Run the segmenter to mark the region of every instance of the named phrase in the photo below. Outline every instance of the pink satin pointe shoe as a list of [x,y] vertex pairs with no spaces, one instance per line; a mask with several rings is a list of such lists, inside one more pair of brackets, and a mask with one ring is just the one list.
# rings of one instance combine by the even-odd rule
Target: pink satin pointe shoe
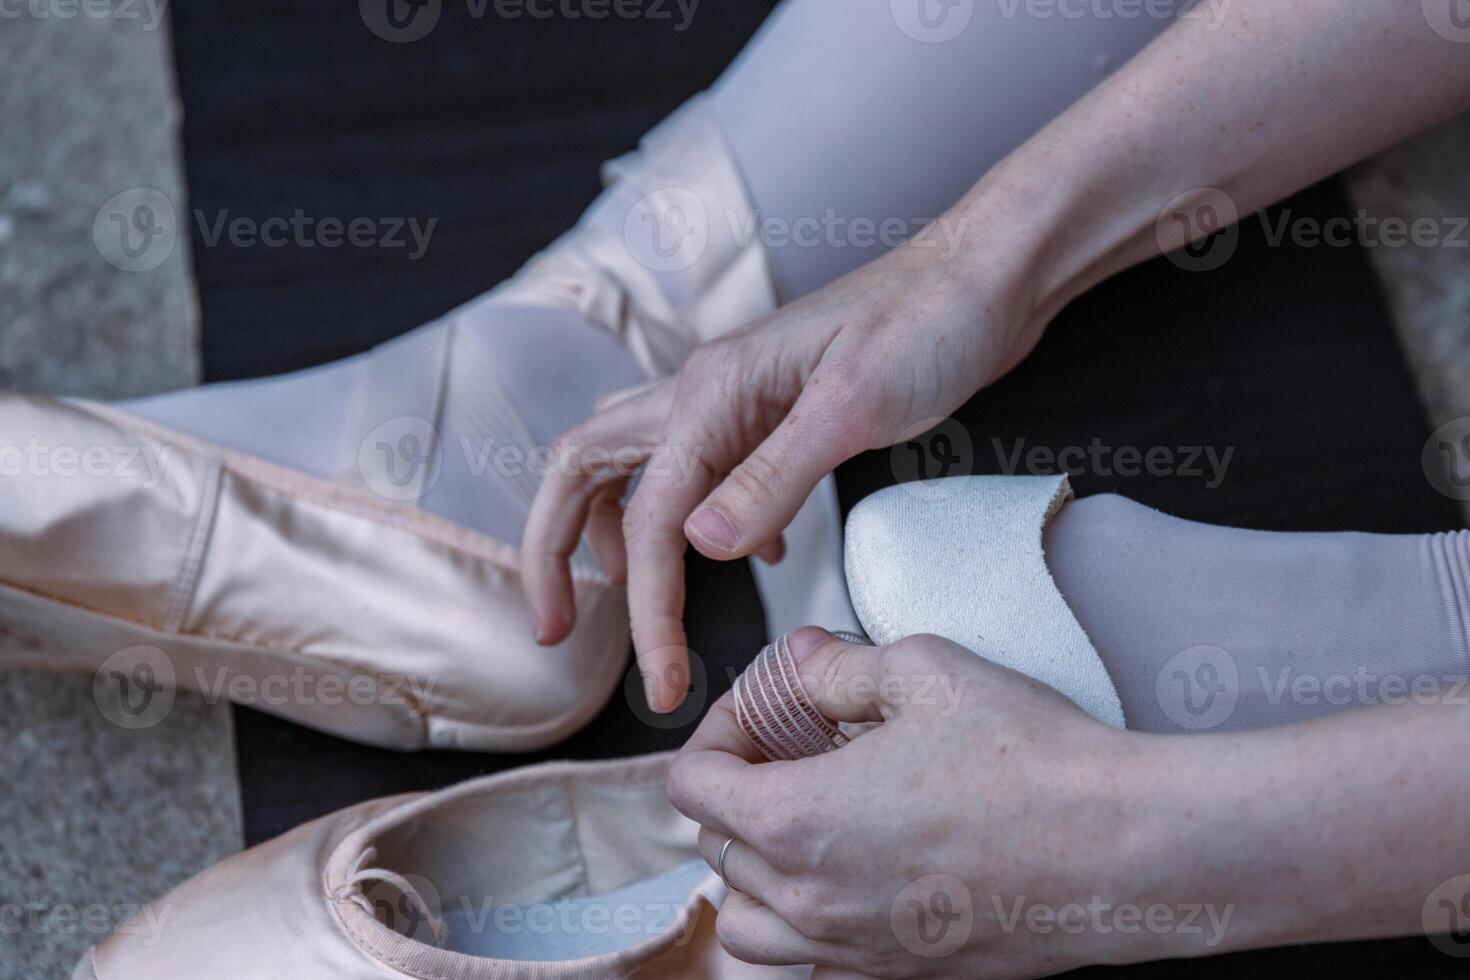
[[419,978],[426,980],[597,980],[638,976],[642,980],[734,980],[805,976],[810,970],[749,966],[723,952],[713,928],[717,909],[727,892],[696,851],[698,828],[671,808],[664,793],[670,754],[598,763],[552,763],[476,779],[442,791],[370,801],[315,821],[213,867],[146,907],[79,962],[73,980],[152,980],[181,977],[241,980]]
[[[123,683],[173,685],[231,698],[334,734],[385,747],[522,750],[550,744],[584,724],[605,702],[624,668],[616,641],[627,632],[625,596],[594,572],[580,569],[576,581],[581,620],[572,638],[552,651],[533,646],[513,548],[421,510],[202,443],[105,405],[0,394],[0,430],[25,434],[53,460],[44,474],[9,478],[0,517],[0,646],[7,661],[51,668],[116,671]],[[59,461],[97,459],[94,472]]]
[[[536,447],[474,333],[532,307],[600,328],[651,378],[669,373],[698,342],[771,310],[776,301],[760,242],[737,242],[724,215],[749,210],[744,188],[705,100],[700,96],[646,136],[638,152],[607,165],[608,190],[586,219],[508,282],[435,322],[357,358],[340,452],[310,474],[175,431],[114,405],[0,393],[0,656],[5,662],[94,671],[122,686],[122,700],[141,713],[148,689],[171,684],[234,700],[346,738],[395,749],[531,750],[559,742],[591,719],[610,698],[628,662],[627,600],[585,549],[572,560],[578,619],[570,638],[549,650],[534,644],[514,546],[419,506],[433,463],[401,471],[394,451],[447,418],[491,444],[534,454]],[[759,573],[778,582],[767,596],[796,595],[791,578],[835,582],[843,604],[834,493],[829,489],[790,542],[810,559]],[[675,211],[702,234],[685,256],[635,255],[648,220]],[[808,610],[800,603],[771,618],[783,629]],[[528,506],[536,483],[519,486],[515,506]]]
[[[715,913],[728,892],[697,854],[697,828],[669,805],[664,786],[671,754],[595,763],[552,763],[481,778],[439,792],[392,798],[351,807],[217,865],[147,907],[80,962],[76,980],[122,980],[202,974],[275,980],[277,976],[455,978],[459,980],[655,977],[705,978],[805,976],[809,971],[744,965],[724,952],[714,931]],[[879,643],[924,630],[947,636],[1052,684],[1106,723],[1122,724],[1116,693],[1045,569],[1040,531],[1071,495],[1066,478],[978,477],[886,489],[860,503],[848,521],[847,576],[862,623]],[[781,667],[762,681],[758,665],[736,682],[737,700],[753,686],[776,708],[736,714],[768,757],[787,759],[840,750],[850,736],[816,718],[804,728],[799,676]]]

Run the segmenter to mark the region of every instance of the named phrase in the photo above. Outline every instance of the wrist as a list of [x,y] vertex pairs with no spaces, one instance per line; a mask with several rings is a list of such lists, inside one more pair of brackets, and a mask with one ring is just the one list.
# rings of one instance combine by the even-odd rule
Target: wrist
[[[1180,927],[1153,934],[1151,957],[1186,958],[1314,940],[1323,919],[1332,919],[1332,897],[1322,895],[1310,863],[1314,800],[1282,789],[1297,784],[1288,739],[1267,743],[1253,735],[1134,736],[1130,748],[1134,806],[1120,859],[1140,904],[1163,903]],[[1184,928],[1184,920],[1192,913],[1198,928]]]

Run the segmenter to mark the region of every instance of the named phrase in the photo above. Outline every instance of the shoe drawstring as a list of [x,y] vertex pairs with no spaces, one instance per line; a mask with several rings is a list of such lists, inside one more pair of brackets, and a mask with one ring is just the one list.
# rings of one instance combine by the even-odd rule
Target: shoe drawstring
[[[348,880],[335,894],[335,899],[350,901],[377,918],[379,911],[364,890],[364,886],[374,882],[388,885],[408,902],[415,920],[427,923],[436,945],[442,945],[447,934],[447,928],[441,917],[434,912],[416,887],[403,875],[385,868],[370,866],[379,856],[375,847],[367,847],[355,858],[350,867]],[[405,934],[411,938],[414,930],[410,928]]]

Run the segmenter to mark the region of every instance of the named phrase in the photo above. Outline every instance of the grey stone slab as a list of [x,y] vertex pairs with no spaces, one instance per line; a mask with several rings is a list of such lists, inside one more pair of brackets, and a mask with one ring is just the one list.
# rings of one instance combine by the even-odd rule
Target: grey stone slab
[[[94,17],[98,4],[16,4],[0,30],[0,386],[110,399],[189,385],[198,382],[197,315],[186,245],[166,223],[169,210],[185,213],[176,141],[178,117],[166,30],[146,3],[117,6],[115,16]],[[78,957],[132,909],[241,846],[241,822],[229,709],[181,693],[159,724],[129,731],[112,724],[93,699],[92,676],[0,668],[0,948],[0,980],[66,977]],[[139,203],[154,207],[151,240],[132,230],[129,258],[113,215],[142,220]],[[0,433],[0,440],[24,437],[24,433]],[[103,206],[121,193],[120,205]]]
[[30,10],[97,9],[99,5],[42,3],[12,5],[21,16],[5,18],[0,36],[0,323],[0,386],[97,397],[126,397],[198,382],[196,298],[188,269],[187,237],[170,224],[133,266],[160,261],[149,271],[126,271],[108,262],[98,247],[95,226],[104,245],[119,238],[114,215],[103,210],[109,200],[141,188],[153,188],[182,216],[185,212],[176,143],[179,114],[165,25],[153,26],[146,3],[118,6],[137,17],[32,16]]

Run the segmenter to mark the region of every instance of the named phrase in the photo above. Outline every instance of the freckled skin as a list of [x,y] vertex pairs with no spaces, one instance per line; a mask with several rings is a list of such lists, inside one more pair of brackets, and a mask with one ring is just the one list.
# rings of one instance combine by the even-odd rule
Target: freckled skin
[[[884,726],[817,760],[752,766],[733,749],[691,741],[669,786],[674,803],[710,828],[731,828],[781,875],[796,875],[815,907],[765,907],[764,927],[782,928],[808,959],[880,976],[917,973],[889,923],[892,899],[921,876],[942,872],[960,880],[985,909],[955,962],[960,976],[1024,977],[1067,965],[1185,956],[1278,943],[1418,932],[1425,898],[1469,847],[1462,817],[1470,798],[1463,711],[1416,707],[1364,709],[1301,725],[1231,735],[1145,736],[1101,730],[1057,694],[971,659],[950,668],[976,672],[964,711],[946,720],[899,708]],[[712,509],[738,529],[734,549],[696,548],[719,560],[749,555],[775,538],[815,483],[848,457],[919,433],[1024,360],[1058,310],[1099,281],[1186,242],[1160,217],[1172,202],[1224,194],[1244,216],[1470,105],[1470,57],[1427,26],[1421,4],[1234,0],[1220,23],[1185,19],[978,181],[945,215],[968,227],[961,250],[946,261],[913,246],[899,248],[697,354],[667,388],[644,395],[661,428],[626,430],[656,443],[699,446],[709,479],[692,487],[645,479],[628,507],[629,601],[639,659],[655,676],[682,657],[682,557],[692,517]],[[1223,936],[1207,947],[1200,936],[997,932],[986,899],[999,891],[1062,903],[1097,896],[1146,904],[1187,895],[1236,911]],[[868,901],[866,919],[832,918],[832,894]],[[760,909],[735,897],[720,915],[737,929]],[[943,644],[917,637],[907,655],[945,659]],[[1414,851],[1388,859],[1385,840],[1416,841]],[[771,841],[771,807],[789,825]],[[810,945],[811,933],[840,937],[836,944]]]

